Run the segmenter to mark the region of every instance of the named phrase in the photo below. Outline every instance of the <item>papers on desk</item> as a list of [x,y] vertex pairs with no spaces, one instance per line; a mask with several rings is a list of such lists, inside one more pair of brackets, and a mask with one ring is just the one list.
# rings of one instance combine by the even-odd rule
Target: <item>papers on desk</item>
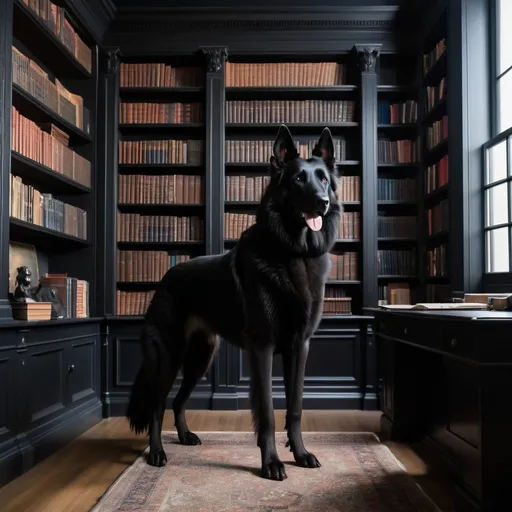
[[418,304],[410,305],[405,304],[401,305],[397,304],[389,305],[381,305],[380,307],[384,309],[393,310],[486,310],[490,307],[486,304],[478,303],[416,303]]

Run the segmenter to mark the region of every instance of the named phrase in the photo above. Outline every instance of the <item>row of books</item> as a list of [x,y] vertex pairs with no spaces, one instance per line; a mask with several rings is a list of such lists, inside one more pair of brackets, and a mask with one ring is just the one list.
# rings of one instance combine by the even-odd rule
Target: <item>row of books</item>
[[[264,163],[269,161],[270,157],[273,153],[274,140],[227,140],[225,144],[225,157],[227,163]],[[346,138],[333,138],[334,148],[334,156],[337,162],[341,162],[347,160],[346,151]],[[318,141],[312,140],[302,143],[297,140],[294,143],[299,155],[303,158],[309,158]]]
[[180,102],[168,103],[140,102],[134,103],[124,102],[119,104],[119,122],[122,124],[175,124],[198,123],[204,122],[204,105],[198,102],[190,103],[178,103]]
[[418,105],[416,101],[412,100],[408,100],[400,103],[392,103],[388,101],[379,101],[378,106],[378,124],[411,124],[417,122],[418,109]]
[[134,213],[123,213],[117,212],[117,242],[179,242],[200,241],[204,241],[204,220],[196,216],[190,216],[180,217],[176,216],[148,215],[142,215]]
[[443,186],[449,183],[449,174],[448,155],[444,155],[441,160],[427,168],[425,177],[426,179],[426,192],[430,193]]
[[405,250],[391,249],[389,250],[379,250],[377,256],[378,274],[385,276],[412,276],[416,274],[416,264],[415,251],[411,249]]
[[202,176],[196,175],[118,175],[118,202],[122,204],[202,204],[204,200],[204,181]]
[[23,183],[21,178],[11,174],[10,179],[10,216],[17,219],[85,240],[87,239],[87,213],[83,210],[79,208],[68,204],[56,199],[50,194],[42,193],[37,189],[30,185]]
[[429,277],[433,277],[446,276],[448,272],[447,261],[447,248],[446,244],[442,244],[438,246],[428,249],[427,254],[427,273]]
[[339,186],[337,191],[339,200],[342,202],[357,202],[361,200],[361,180],[360,176],[356,175],[350,175],[348,176],[342,176],[338,179],[339,181]]
[[425,76],[428,72],[434,65],[443,54],[446,50],[446,39],[441,39],[429,53],[423,55],[423,72]]
[[340,254],[329,254],[331,265],[329,276],[329,280],[338,280],[351,281],[358,280],[358,252],[345,252]]
[[117,282],[159,282],[168,270],[172,267],[180,263],[190,260],[190,255],[186,254],[170,254],[165,251],[117,251],[116,256],[116,267],[117,271],[116,278]]
[[411,304],[411,292],[409,283],[400,282],[395,284],[391,282],[385,285],[379,286],[378,295],[378,304],[381,305],[406,304]]
[[[139,316],[145,314],[149,306],[154,295],[154,290],[146,291],[125,291],[117,290],[116,295],[116,315],[121,316]],[[347,315],[351,314],[351,298],[341,296],[343,292],[332,289],[326,290],[323,307],[323,315]]]
[[427,128],[426,143],[428,150],[433,148],[448,137],[448,116],[444,115],[441,120],[435,122]]
[[412,178],[397,179],[395,178],[379,178],[377,186],[378,200],[381,201],[417,201],[417,188],[416,179]]
[[83,41],[73,27],[67,18],[65,9],[49,0],[23,0],[23,2],[30,10],[36,14],[42,24],[48,28],[62,43],[82,66],[90,73],[92,69],[92,51]]
[[239,213],[224,212],[224,238],[227,240],[234,240],[239,239],[243,231],[244,231],[255,223],[257,217],[253,214]]
[[204,85],[205,73],[200,67],[188,66],[176,67],[163,63],[127,63],[123,62],[120,66],[120,87],[129,87],[167,88],[176,87],[200,87]]
[[204,140],[179,140],[172,139],[168,140],[121,141],[119,141],[119,164],[180,164],[201,165],[204,160]]
[[228,175],[225,179],[225,200],[235,202],[239,201],[256,202],[260,201],[263,193],[270,181],[270,176],[257,176],[235,175]]
[[240,101],[226,101],[226,123],[252,123],[335,123],[351,122],[355,121],[356,103],[352,100],[258,100],[254,101],[246,100]]
[[344,211],[341,216],[339,229],[338,238],[344,240],[359,240],[360,238],[361,225],[360,221],[361,217],[361,213],[358,211],[354,212],[350,212]]
[[38,280],[42,286],[50,287],[55,291],[55,295],[64,309],[64,318],[84,318],[89,317],[89,284],[87,281],[68,276],[66,273],[60,274],[51,274],[47,273]]
[[31,59],[30,59],[13,46],[12,49],[12,83],[17,85],[38,101],[67,121],[87,133],[90,133],[90,112],[84,105],[82,97],[67,90],[56,77],[55,82],[51,81],[47,73]]
[[228,61],[225,64],[225,86],[230,87],[273,87],[292,86],[299,87],[332,86],[345,84],[346,78],[346,69],[343,64],[334,62],[291,62],[269,63],[235,63]]
[[394,140],[380,139],[377,146],[378,152],[378,162],[381,164],[404,163],[412,163],[417,162],[418,158],[417,147],[417,141],[407,139],[399,140]]
[[444,76],[437,85],[433,86],[427,86],[425,90],[426,90],[426,96],[427,100],[426,103],[427,108],[427,112],[429,111],[443,99],[446,97],[447,91],[447,84],[446,79]]
[[417,234],[417,220],[415,216],[388,216],[380,214],[378,217],[378,236],[381,238],[416,238]]
[[68,147],[69,137],[61,130],[51,123],[36,123],[20,114],[16,108],[12,106],[12,127],[11,146],[12,150],[74,181],[87,187],[91,187],[91,163]]
[[447,231],[449,230],[449,203],[448,199],[443,199],[437,204],[431,208],[427,210],[428,236],[434,235],[440,232]]

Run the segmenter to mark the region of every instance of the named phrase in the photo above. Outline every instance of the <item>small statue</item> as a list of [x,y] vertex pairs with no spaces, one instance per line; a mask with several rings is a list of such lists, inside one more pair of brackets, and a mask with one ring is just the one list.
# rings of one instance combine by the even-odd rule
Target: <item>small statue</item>
[[17,268],[16,287],[13,296],[13,301],[26,303],[33,302],[51,302],[51,319],[64,318],[65,316],[65,312],[64,308],[58,299],[57,300],[55,289],[39,284],[37,288],[33,288],[31,285],[31,270],[26,266],[21,266]]
[[17,285],[14,291],[14,301],[27,303],[28,302],[36,302],[34,295],[34,291],[31,286],[31,278],[32,274],[30,270],[27,266],[21,266],[16,269],[18,273],[16,277],[16,281]]

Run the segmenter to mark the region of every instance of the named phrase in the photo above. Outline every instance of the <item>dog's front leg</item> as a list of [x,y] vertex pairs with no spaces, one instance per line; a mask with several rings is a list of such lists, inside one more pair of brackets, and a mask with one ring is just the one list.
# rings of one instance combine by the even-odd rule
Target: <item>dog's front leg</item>
[[275,424],[272,395],[272,375],[273,347],[267,347],[263,349],[251,350],[250,355],[251,377],[251,401],[254,425],[257,431],[258,445],[261,451],[261,477],[276,480],[282,480],[287,477],[284,466],[277,454],[275,438]]
[[289,440],[287,444],[293,453],[296,462],[299,466],[311,468],[321,467],[321,465],[316,456],[306,450],[303,441],[301,431],[301,424],[303,400],[303,390],[305,370],[309,349],[309,338],[303,342],[283,352],[283,367],[284,373],[285,389],[287,400],[286,428]]

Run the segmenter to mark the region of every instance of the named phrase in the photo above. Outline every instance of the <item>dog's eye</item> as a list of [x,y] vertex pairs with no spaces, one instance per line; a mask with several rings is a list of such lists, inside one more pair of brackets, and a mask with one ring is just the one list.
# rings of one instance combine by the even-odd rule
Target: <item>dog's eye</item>
[[326,177],[324,177],[326,176],[322,177],[321,181],[323,182],[321,183],[327,183],[327,181],[328,181]]
[[302,175],[300,174],[295,177],[295,181],[302,181],[303,179]]

